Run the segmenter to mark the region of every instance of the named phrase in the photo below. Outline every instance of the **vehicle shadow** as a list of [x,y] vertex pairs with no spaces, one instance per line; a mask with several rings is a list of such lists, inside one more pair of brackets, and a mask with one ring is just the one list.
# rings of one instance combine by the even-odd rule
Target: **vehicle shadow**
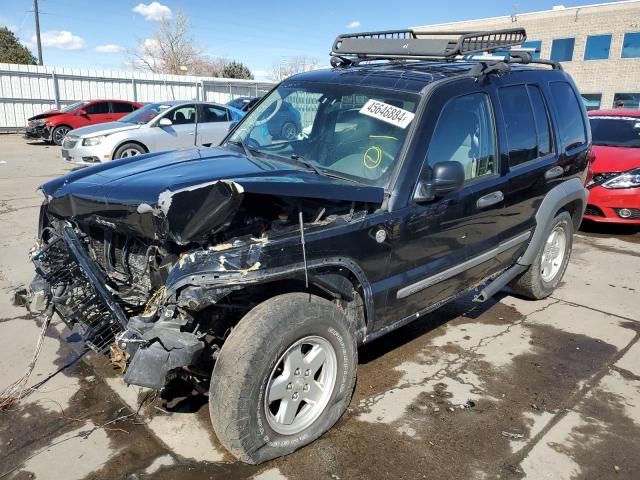
[[[501,291],[485,303],[476,303],[472,301],[475,291],[462,297],[421,318],[393,331],[374,341],[359,348],[358,357],[358,364],[367,364],[399,348],[445,324],[461,316],[472,320],[476,319],[492,308],[503,298],[509,294]],[[200,410],[208,401],[206,394],[196,391],[190,382],[179,379],[175,379],[163,389],[161,396],[163,407],[167,412],[175,413],[194,413]]]
[[501,291],[488,301],[482,303],[471,301],[477,292],[472,292],[428,314],[359,348],[359,364],[367,364],[396,349],[416,339],[461,316],[474,320],[489,310],[509,293]]

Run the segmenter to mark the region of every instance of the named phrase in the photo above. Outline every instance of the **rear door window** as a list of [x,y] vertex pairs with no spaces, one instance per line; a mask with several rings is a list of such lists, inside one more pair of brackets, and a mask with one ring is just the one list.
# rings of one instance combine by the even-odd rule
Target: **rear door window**
[[536,133],[536,124],[526,87],[523,85],[516,85],[500,88],[499,93],[500,101],[502,106],[507,136],[507,141],[509,149],[509,158],[510,166],[513,167],[534,159],[538,157],[538,141]]
[[570,84],[566,82],[551,82],[550,87],[551,95],[555,104],[558,115],[560,136],[562,137],[562,145],[565,151],[577,147],[586,143],[586,131],[581,107],[574,91]]
[[553,147],[551,131],[548,112],[544,99],[539,87],[534,85],[528,85],[527,88],[533,109],[535,119],[537,138],[538,152],[538,156],[544,156],[552,152]]
[[135,108],[136,107],[132,104],[124,102],[112,102],[112,113],[128,113],[132,112]]
[[84,109],[88,115],[101,114],[109,114],[109,102],[97,102],[87,105]]
[[221,122],[226,122],[230,121],[229,114],[228,110],[222,107],[211,105],[203,105],[203,119],[199,121],[202,123]]

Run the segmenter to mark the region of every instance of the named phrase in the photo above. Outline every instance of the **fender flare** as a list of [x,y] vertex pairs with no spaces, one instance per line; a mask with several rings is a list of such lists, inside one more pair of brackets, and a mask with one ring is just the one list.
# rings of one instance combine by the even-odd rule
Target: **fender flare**
[[[196,270],[167,283],[166,290],[168,296],[176,295],[181,288],[188,286],[198,286],[205,285],[209,287],[219,287],[220,289],[250,286],[288,278],[295,276],[303,278],[305,269],[304,263],[298,262],[287,266],[266,268],[253,271],[231,271],[226,273],[216,272],[200,272]],[[365,325],[367,332],[371,330],[375,321],[375,315],[372,286],[365,273],[358,263],[351,258],[343,256],[312,259],[307,262],[307,270],[310,275],[310,283],[313,283],[313,271],[325,267],[338,267],[346,269],[355,277],[362,287],[365,312]],[[321,286],[326,288],[330,286],[323,282]],[[337,288],[334,293],[340,293]]]
[[553,220],[558,212],[565,206],[574,202],[578,202],[578,208],[573,211],[573,215],[574,227],[578,228],[582,220],[587,204],[588,191],[578,178],[573,178],[552,188],[546,195],[537,211],[535,216],[536,226],[527,249],[517,262],[519,264],[525,266],[531,265],[547,237]]

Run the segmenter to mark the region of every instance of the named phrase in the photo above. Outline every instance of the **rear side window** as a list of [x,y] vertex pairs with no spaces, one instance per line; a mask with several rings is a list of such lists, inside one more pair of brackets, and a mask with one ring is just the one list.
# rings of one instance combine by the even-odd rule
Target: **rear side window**
[[109,114],[109,102],[98,102],[86,106],[84,109],[88,115],[95,114]]
[[566,82],[551,82],[550,87],[551,95],[555,104],[558,113],[559,125],[559,129],[562,140],[564,151],[582,145],[586,143],[586,137],[584,121],[582,114],[582,110],[574,91],[570,84]]
[[502,106],[506,129],[507,137],[507,141],[509,148],[509,160],[512,167],[529,161],[538,157],[538,140],[536,134],[536,124],[532,108],[527,91],[527,88],[523,85],[517,85],[501,88],[499,92],[500,100]]
[[552,139],[548,112],[540,88],[534,85],[528,85],[527,87],[530,97],[531,103],[533,108],[536,125],[538,152],[538,156],[544,156],[552,152]]
[[203,113],[203,118],[202,122],[206,123],[217,122],[225,122],[229,121],[229,115],[227,109],[222,108],[217,106],[205,105]]
[[437,122],[429,147],[427,155],[427,162],[429,166],[446,161],[456,161],[462,164],[464,168],[466,182],[497,172],[497,162],[495,130],[493,112],[488,96],[483,93],[475,93],[451,99],[445,106]]
[[112,113],[129,113],[135,110],[135,106],[131,104],[124,102],[112,102]]

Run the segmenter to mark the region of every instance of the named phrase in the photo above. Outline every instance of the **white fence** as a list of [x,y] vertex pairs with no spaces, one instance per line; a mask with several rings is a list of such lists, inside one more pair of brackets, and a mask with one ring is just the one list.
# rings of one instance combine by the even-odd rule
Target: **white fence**
[[274,86],[270,83],[246,80],[141,73],[137,72],[107,71],[8,64],[0,63],[0,132],[14,131],[23,129],[29,117],[53,108],[60,108],[80,100],[109,99],[121,99],[142,102],[150,102],[168,100],[187,100],[196,99],[224,103],[239,96],[261,96]]

